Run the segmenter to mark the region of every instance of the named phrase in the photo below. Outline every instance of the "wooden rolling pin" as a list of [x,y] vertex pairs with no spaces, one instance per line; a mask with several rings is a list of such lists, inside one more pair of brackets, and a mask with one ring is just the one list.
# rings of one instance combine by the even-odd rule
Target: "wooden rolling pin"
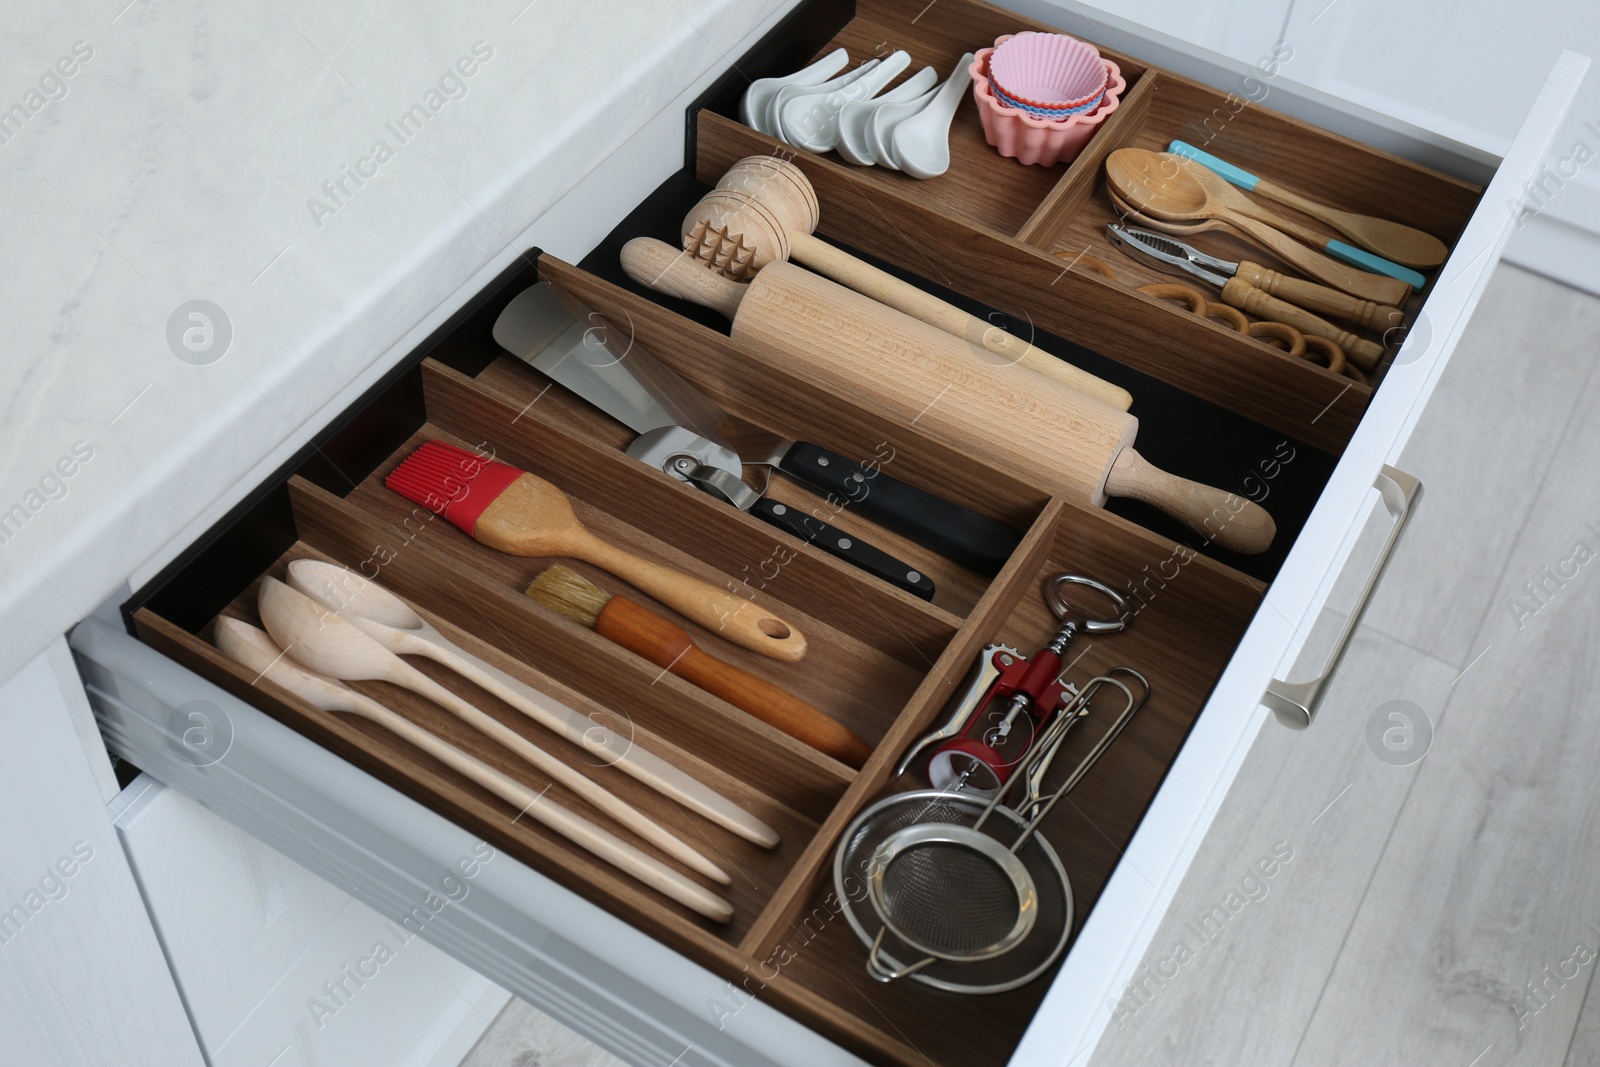
[[[689,211],[681,228],[684,248],[725,277],[745,282],[770,263],[794,260],[837,282],[1010,363],[1014,363],[1125,412],[1132,405],[1131,393],[1033,346],[1027,340],[964,311],[813,236],[819,218],[816,194],[805,174],[791,162],[768,156],[753,156],[739,161],[726,173],[717,186]],[[969,350],[969,359],[980,354]]]
[[1051,492],[1100,507],[1109,496],[1134,497],[1175,516],[1208,539],[1239,553],[1265,551],[1276,532],[1272,518],[1254,502],[1165,473],[1149,465],[1131,447],[1138,425],[1135,417],[1010,364],[986,365],[974,360],[961,340],[789,263],[775,262],[761,270],[747,286],[727,280],[687,254],[655,239],[639,238],[625,244],[620,261],[631,278],[657,290],[714,308],[733,320],[732,335],[763,361],[838,396],[860,396],[892,423],[921,428],[954,448],[983,459]]

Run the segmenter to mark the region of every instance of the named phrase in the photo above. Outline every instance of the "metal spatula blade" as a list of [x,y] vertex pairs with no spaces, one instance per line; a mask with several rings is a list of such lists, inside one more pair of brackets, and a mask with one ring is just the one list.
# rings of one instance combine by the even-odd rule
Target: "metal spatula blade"
[[682,425],[720,444],[717,431],[725,416],[720,408],[702,393],[635,343],[630,331],[617,328],[596,312],[569,307],[548,283],[540,283],[518,294],[504,309],[493,327],[493,337],[502,347],[640,434],[664,427]]

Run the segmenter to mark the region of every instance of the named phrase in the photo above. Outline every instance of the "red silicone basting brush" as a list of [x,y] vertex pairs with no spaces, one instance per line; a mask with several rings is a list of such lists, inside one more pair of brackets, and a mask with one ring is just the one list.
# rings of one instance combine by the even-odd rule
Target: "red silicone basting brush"
[[579,522],[566,496],[551,483],[533,474],[470,451],[431,440],[412,453],[384,480],[388,488],[444,517],[479,542],[507,554],[526,557],[562,556],[585,561],[619,576],[710,631],[771,658],[795,662],[804,656],[807,642],[799,631],[752,601],[671,568],[640,558],[595,536]]

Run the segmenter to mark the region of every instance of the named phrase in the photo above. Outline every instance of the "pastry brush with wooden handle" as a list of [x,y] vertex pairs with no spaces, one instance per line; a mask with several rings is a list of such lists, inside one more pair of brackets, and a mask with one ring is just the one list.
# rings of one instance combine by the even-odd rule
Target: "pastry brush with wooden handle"
[[698,649],[688,632],[666,618],[622,596],[612,596],[570,568],[555,564],[537,577],[526,591],[532,599],[720,698],[781,731],[842,762],[859,769],[873,750],[865,741],[815,707],[786,690]]
[[806,640],[796,629],[750,600],[669,567],[638,557],[594,535],[579,522],[568,499],[557,487],[536,475],[439,441],[427,441],[385,478],[385,486],[445,518],[479,542],[509,555],[528,557],[564,556],[588,562],[618,576],[720,636],[777,660],[796,661],[805,656]]

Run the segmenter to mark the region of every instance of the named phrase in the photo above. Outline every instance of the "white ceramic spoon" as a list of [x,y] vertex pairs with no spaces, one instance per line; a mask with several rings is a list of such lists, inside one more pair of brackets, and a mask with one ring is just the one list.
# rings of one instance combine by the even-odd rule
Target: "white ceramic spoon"
[[955,114],[968,91],[971,79],[968,69],[975,56],[969,53],[964,55],[933,99],[924,110],[895,126],[891,135],[892,154],[903,171],[919,179],[930,179],[946,173],[950,164],[949,131]]
[[847,49],[838,48],[804,69],[788,76],[759,79],[751,83],[741,101],[740,111],[741,119],[746,125],[768,135],[776,136],[776,131],[768,127],[766,118],[771,100],[780,89],[791,85],[802,86],[819,84],[831,78],[848,65],[849,59]]
[[785,139],[780,119],[783,109],[792,101],[799,97],[815,95],[822,96],[843,88],[858,79],[870,73],[880,65],[881,61],[875,58],[866,61],[846,73],[822,83],[809,86],[787,86],[779,90],[769,101],[766,119],[766,132],[781,140]]
[[874,111],[867,125],[867,140],[873,151],[876,164],[895,170],[902,169],[894,156],[891,141],[892,131],[901,123],[918,114],[930,104],[939,91],[935,88],[907,101],[883,105]]
[[295,696],[325,711],[357,714],[380,725],[505,800],[520,811],[667,896],[715,921],[727,922],[733,913],[730,903],[603,829],[439,738],[382,705],[335,680],[302,668],[283,652],[267,633],[238,619],[221,618],[216,621],[216,645],[224,655]]
[[897,87],[873,99],[846,103],[839,114],[837,143],[834,147],[842,158],[857,165],[873,165],[877,160],[876,153],[871,143],[869,127],[875,112],[886,105],[905,102],[923,95],[938,81],[933,67],[924,67]]
[[645,840],[704,875],[727,885],[731,880],[723,870],[672,833],[589,778],[542,750],[537,745],[421,673],[336,613],[330,613],[308,597],[277,580],[265,578],[258,593],[258,611],[273,640],[299,665],[341,681],[380,680],[406,688],[441,706],[477,730],[505,746],[534,767],[639,834]]
[[830,93],[802,95],[790,100],[781,110],[778,121],[781,139],[792,145],[819,154],[832,150],[838,144],[840,116],[843,108],[853,103],[869,100],[910,65],[909,53],[902,50],[891,54],[869,73]]
[[753,843],[769,848],[777,846],[780,836],[770,826],[707,785],[629,739],[623,737],[455,645],[404,600],[353,570],[319,560],[303,559],[289,563],[287,584],[350,622],[396,654],[424,656],[452,670],[559,735],[657,791]]

